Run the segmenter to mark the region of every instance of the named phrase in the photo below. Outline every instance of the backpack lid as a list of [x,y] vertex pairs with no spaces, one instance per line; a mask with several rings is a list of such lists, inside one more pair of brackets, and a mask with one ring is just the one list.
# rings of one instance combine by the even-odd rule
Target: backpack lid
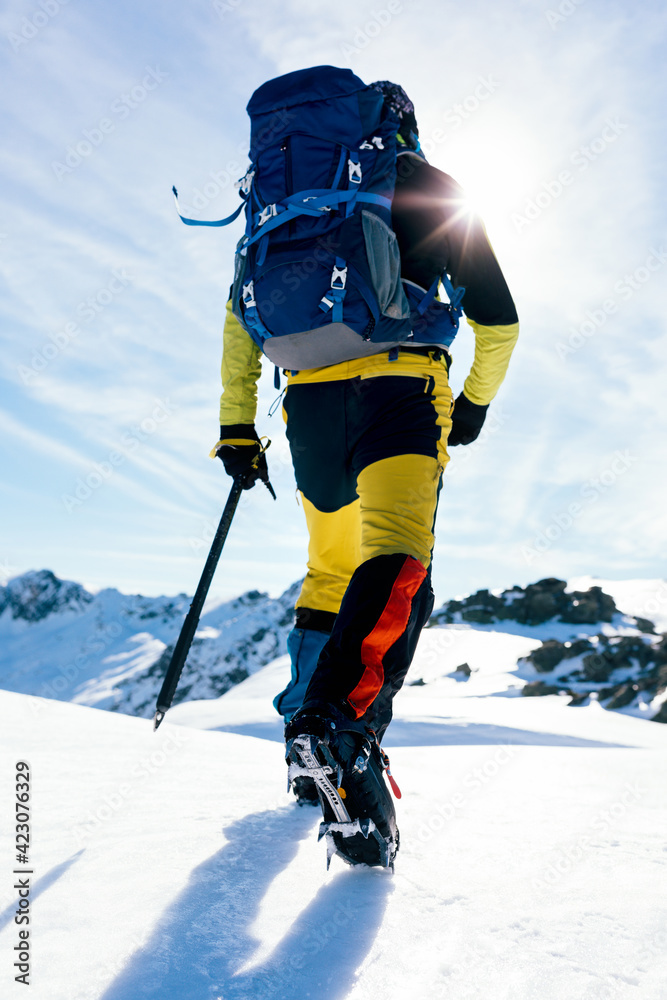
[[368,87],[351,70],[325,65],[292,72],[268,81],[259,87],[253,94],[247,106],[247,112],[252,117],[303,103],[351,95]]

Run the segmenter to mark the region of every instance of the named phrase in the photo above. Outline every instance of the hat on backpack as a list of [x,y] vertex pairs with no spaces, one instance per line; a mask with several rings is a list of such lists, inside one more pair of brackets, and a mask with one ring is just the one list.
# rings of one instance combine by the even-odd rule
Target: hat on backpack
[[418,146],[418,128],[415,114],[414,105],[403,88],[399,85],[388,81],[378,81],[369,85],[382,94],[387,105],[401,120],[401,125],[399,133],[409,146]]

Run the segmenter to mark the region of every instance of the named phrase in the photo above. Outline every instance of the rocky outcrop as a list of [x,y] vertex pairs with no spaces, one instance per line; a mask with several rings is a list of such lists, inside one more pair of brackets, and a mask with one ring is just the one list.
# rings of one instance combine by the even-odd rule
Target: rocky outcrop
[[[572,697],[570,704],[580,704],[594,692],[606,709],[619,709],[630,705],[642,694],[651,699],[667,690],[667,635],[662,635],[658,643],[652,642],[653,626],[650,631],[645,628],[640,629],[646,636],[609,636],[601,633],[591,638],[582,638],[566,642],[549,639],[520,662],[544,674],[558,672],[559,684],[542,680],[530,682],[523,689],[523,695],[531,696],[565,692]],[[664,705],[653,720],[667,722],[667,712]],[[578,659],[580,663],[568,672],[563,669],[566,661]]]
[[60,580],[48,569],[24,574],[9,581],[7,585],[0,589],[0,614],[9,614],[13,618],[33,623],[41,621],[55,613],[66,611],[81,613],[95,598],[79,584],[69,581]]
[[599,622],[610,622],[617,611],[614,600],[599,587],[595,586],[584,592],[577,591],[566,593],[566,581],[553,578],[546,578],[524,588],[517,586],[496,595],[487,590],[482,590],[459,601],[451,600],[432,616],[430,624],[445,624],[459,622],[488,625],[507,620],[512,620],[524,625],[537,625],[552,620],[576,624],[593,624]]

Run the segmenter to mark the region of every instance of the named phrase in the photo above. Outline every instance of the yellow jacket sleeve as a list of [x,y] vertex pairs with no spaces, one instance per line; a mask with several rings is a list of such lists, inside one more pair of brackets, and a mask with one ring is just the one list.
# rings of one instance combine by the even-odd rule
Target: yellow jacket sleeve
[[223,390],[220,402],[220,424],[228,426],[254,424],[257,410],[257,383],[261,373],[261,351],[243,327],[232,311],[231,300],[227,302],[223,338],[223,350],[221,373]]
[[469,318],[468,322],[474,331],[475,337],[475,350],[473,364],[464,384],[464,394],[472,402],[479,405],[487,405],[492,401],[504,379],[511,355],[519,335],[519,322],[507,325],[487,326],[477,323]]

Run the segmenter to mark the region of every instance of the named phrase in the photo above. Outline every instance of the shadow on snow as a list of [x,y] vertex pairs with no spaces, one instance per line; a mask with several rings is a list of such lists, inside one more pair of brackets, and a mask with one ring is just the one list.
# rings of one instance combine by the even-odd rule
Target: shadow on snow
[[[506,744],[522,746],[557,746],[599,748],[627,748],[629,744],[594,740],[572,735],[548,733],[486,723],[468,722],[463,720],[438,716],[434,718],[393,719],[383,743],[387,749],[398,747],[429,746],[490,745]],[[281,720],[275,724],[271,721],[214,727],[215,730],[280,742],[284,741],[283,724]]]
[[[42,893],[51,887],[83,854],[86,849],[82,848],[68,859],[55,866],[45,875],[32,884],[30,888],[30,896],[31,904]],[[0,915],[0,930],[13,921],[17,909],[18,893],[15,900]],[[22,874],[15,874],[15,881],[22,879]],[[17,864],[17,869],[21,866]]]
[[154,997],[164,1000],[284,1000],[288,997],[312,995],[321,1000],[341,1000],[349,993],[357,970],[372,946],[381,923],[392,885],[391,873],[375,869],[346,869],[323,885],[268,957],[246,970],[259,944],[250,931],[269,885],[294,859],[302,839],[314,835],[315,810],[290,807],[251,814],[223,829],[228,843],[193,871],[188,886],[166,910],[147,945],[136,952],[100,1000],[137,1000]]

